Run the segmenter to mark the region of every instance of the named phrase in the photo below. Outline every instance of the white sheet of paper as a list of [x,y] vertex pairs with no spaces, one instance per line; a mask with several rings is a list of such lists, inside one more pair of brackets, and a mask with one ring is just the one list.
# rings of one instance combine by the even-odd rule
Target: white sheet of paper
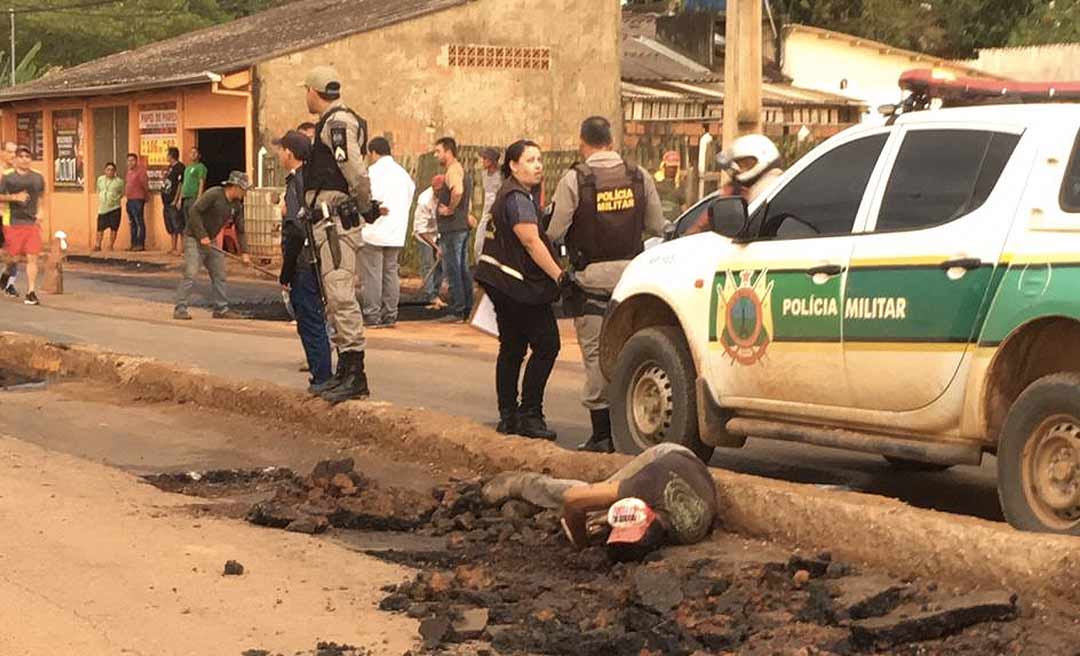
[[470,324],[474,328],[488,335],[495,337],[499,336],[494,305],[490,299],[486,294],[482,294],[476,305]]

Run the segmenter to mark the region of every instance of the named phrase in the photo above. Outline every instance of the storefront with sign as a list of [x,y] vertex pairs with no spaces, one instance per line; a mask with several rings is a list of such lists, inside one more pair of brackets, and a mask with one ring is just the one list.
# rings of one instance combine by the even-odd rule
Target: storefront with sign
[[[248,171],[248,147],[251,142],[251,110],[247,89],[251,78],[246,71],[229,80],[231,90],[212,83],[168,89],[81,99],[63,98],[14,103],[3,108],[0,118],[3,139],[31,148],[33,167],[46,177],[46,222],[42,232],[48,235],[62,229],[76,248],[87,248],[93,243],[97,214],[96,182],[109,162],[117,164],[119,176],[125,175],[127,153],[138,153],[149,174],[152,192],[158,191],[168,166],[167,156],[170,146],[180,148],[182,161],[187,162],[193,145],[208,153],[204,160],[211,173],[207,185],[218,184],[232,167]],[[162,202],[155,192],[146,207],[147,247],[153,250],[168,248],[169,240],[164,227]],[[130,243],[129,225],[125,214],[116,247],[127,248]]]

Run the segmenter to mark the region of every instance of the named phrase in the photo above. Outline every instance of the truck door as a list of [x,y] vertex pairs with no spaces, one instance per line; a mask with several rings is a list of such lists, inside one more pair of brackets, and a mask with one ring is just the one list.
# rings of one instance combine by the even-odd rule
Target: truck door
[[997,267],[1016,209],[1017,194],[1007,187],[1025,184],[1024,166],[1014,166],[1008,183],[1003,175],[1020,138],[1020,129],[944,124],[906,126],[887,179],[871,211],[865,234],[856,236],[844,296],[843,324],[845,369],[854,408],[901,411],[926,407],[943,394],[954,378],[971,341],[976,339],[1001,268]]
[[841,340],[843,283],[852,246],[853,232],[866,218],[869,205],[867,189],[890,133],[888,128],[869,133],[863,133],[837,145],[808,161],[802,161],[767,199],[752,206],[756,237],[748,244],[731,243],[721,255],[711,294],[709,359],[715,387],[728,405],[750,407],[763,400],[832,405],[846,400]]

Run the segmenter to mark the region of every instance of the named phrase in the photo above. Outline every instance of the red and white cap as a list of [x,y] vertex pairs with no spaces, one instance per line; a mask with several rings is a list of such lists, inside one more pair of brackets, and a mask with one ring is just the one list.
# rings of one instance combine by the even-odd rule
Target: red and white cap
[[641,499],[629,497],[618,501],[609,508],[607,520],[612,529],[607,541],[608,544],[633,544],[642,540],[650,527],[657,519],[656,513]]

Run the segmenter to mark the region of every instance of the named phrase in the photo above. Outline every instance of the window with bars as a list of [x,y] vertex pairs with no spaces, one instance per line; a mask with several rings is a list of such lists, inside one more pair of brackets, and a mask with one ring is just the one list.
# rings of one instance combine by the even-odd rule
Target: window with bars
[[448,63],[449,67],[502,69],[550,70],[550,47],[522,47],[464,44],[452,44],[447,47]]

